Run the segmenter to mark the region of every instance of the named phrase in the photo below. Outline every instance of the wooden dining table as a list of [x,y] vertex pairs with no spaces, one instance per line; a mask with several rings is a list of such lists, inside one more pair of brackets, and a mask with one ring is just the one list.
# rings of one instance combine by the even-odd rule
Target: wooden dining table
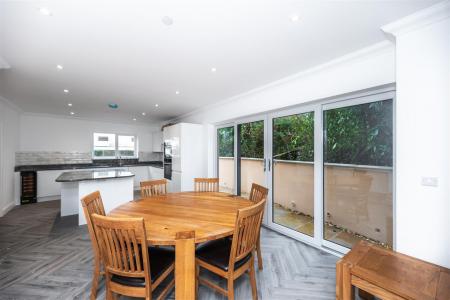
[[234,231],[236,216],[238,210],[252,205],[252,202],[244,198],[226,193],[216,192],[183,192],[179,193],[170,193],[131,201],[115,208],[108,215],[116,217],[143,217],[145,224],[148,245],[175,245],[175,298],[186,300],[195,298],[195,244],[217,239],[232,235]]

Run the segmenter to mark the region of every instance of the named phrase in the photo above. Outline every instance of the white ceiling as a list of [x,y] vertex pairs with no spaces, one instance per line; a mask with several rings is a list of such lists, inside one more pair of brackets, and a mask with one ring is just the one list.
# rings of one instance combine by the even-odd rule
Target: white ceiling
[[[228,98],[375,43],[385,39],[379,27],[437,2],[430,0],[365,1],[271,0],[209,0],[115,1],[111,0],[69,1],[0,1],[0,56],[10,65],[10,69],[0,69],[0,95],[16,104],[27,112],[68,115],[71,110],[75,116],[101,120],[128,122],[135,118],[140,122],[156,122],[172,118],[209,104]],[[161,19],[168,15],[174,20],[171,26],[164,25]],[[42,7],[48,8],[53,14],[47,17],[38,11]],[[106,107],[111,101],[120,105],[116,112]],[[298,23],[291,20],[293,13],[299,16]],[[64,66],[63,70],[57,70],[58,63]],[[217,72],[211,73],[211,67],[217,68]],[[64,94],[63,89],[69,89],[69,94]]]

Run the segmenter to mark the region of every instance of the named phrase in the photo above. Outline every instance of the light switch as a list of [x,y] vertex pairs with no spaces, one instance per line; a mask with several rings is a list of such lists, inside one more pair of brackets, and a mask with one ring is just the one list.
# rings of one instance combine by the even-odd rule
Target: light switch
[[422,185],[424,186],[437,187],[438,185],[438,178],[436,177],[422,177],[421,182]]

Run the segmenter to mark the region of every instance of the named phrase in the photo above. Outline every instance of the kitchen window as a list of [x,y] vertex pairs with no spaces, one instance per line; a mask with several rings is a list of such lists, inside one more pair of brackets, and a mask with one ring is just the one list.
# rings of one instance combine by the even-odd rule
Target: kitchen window
[[93,158],[102,159],[129,158],[137,158],[137,137],[133,135],[124,135],[105,133],[94,133],[93,136],[94,141],[93,146]]

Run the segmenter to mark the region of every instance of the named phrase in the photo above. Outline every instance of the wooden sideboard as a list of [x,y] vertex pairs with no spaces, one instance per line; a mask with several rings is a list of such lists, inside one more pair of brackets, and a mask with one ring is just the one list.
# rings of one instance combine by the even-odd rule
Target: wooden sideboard
[[450,300],[450,270],[406,255],[376,246],[362,240],[336,264],[336,300],[345,300],[354,299],[354,286],[381,299],[397,300],[402,299],[409,299],[426,300],[431,299],[446,300]]

